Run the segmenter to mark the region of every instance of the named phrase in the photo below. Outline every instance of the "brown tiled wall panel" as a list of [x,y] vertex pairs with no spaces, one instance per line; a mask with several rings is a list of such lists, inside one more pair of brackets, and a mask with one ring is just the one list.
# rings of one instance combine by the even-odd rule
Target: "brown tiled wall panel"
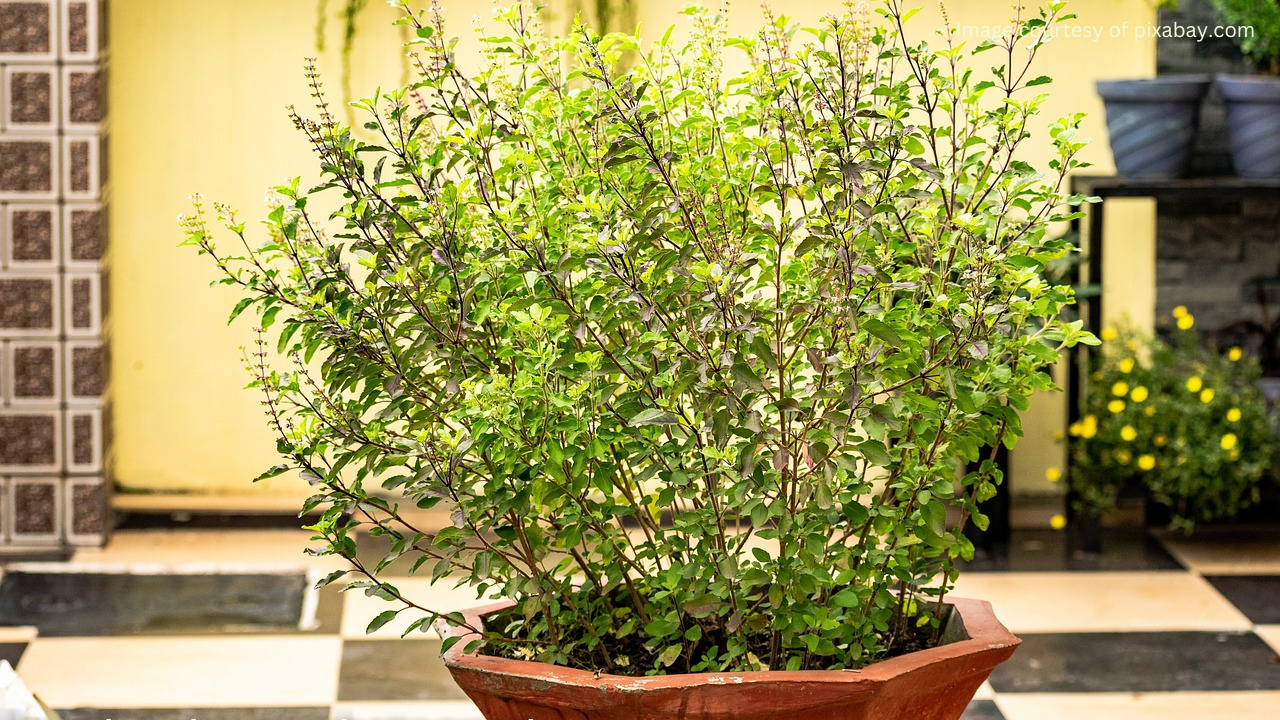
[[98,262],[103,259],[106,247],[106,235],[105,218],[101,208],[94,206],[67,206],[66,211],[68,218],[68,262]]
[[96,540],[106,531],[107,517],[105,486],[100,477],[87,481],[76,480],[67,484],[68,496],[65,501],[65,524],[68,529],[68,534],[73,544],[96,544]]
[[68,334],[78,336],[95,335],[99,332],[103,301],[101,279],[98,274],[66,273],[64,277],[66,312],[64,331]]
[[106,388],[107,372],[105,349],[103,345],[85,345],[70,347],[70,396],[75,399],[100,399]]
[[0,336],[26,331],[54,330],[57,312],[58,278],[55,274],[42,277],[0,276]]
[[10,485],[11,505],[13,512],[12,535],[15,542],[23,536],[37,536],[44,537],[55,536],[59,534],[60,519],[59,486],[64,483],[57,479],[30,479],[12,478]]
[[59,413],[55,408],[42,411],[29,411],[7,410],[0,411],[0,472],[48,472],[61,466],[58,456],[60,443]]
[[5,100],[7,104],[7,123],[12,124],[33,124],[44,125],[53,124],[55,117],[54,102],[55,98],[54,75],[52,71],[31,69],[14,69],[7,73]]
[[67,50],[72,53],[87,53],[90,48],[89,6],[87,2],[72,2],[67,5]]
[[[0,192],[20,197],[24,194],[46,195],[54,191],[54,179],[56,172],[55,150],[57,138],[16,138],[0,136]],[[86,148],[85,157],[89,156]]]
[[78,65],[65,68],[66,75],[64,103],[67,110],[66,123],[71,124],[95,124],[101,122],[105,113],[105,95],[100,71],[89,65]]
[[110,479],[104,474],[104,459],[110,441],[104,401],[107,390],[107,348],[102,339],[106,280],[101,271],[107,243],[101,195],[106,176],[101,130],[106,111],[102,52],[106,39],[102,0],[0,0],[0,542],[37,550],[44,546],[100,544],[109,530]]
[[67,429],[68,449],[66,467],[73,472],[97,472],[101,467],[104,446],[101,418],[101,410],[95,409],[90,410],[77,408],[67,411]]
[[57,348],[54,343],[35,345],[14,343],[10,350],[12,381],[12,398],[16,401],[27,400],[58,401]]
[[47,55],[53,51],[54,8],[49,2],[0,2],[0,55]]
[[56,241],[54,234],[56,208],[11,208],[9,214],[9,260],[14,263],[53,263],[56,259],[55,249]]

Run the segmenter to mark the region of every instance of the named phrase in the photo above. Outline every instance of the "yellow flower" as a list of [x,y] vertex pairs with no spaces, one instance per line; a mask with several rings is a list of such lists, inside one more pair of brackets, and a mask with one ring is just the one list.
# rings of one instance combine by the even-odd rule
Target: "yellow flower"
[[1061,530],[1065,528],[1067,524],[1066,519],[1062,514],[1054,514],[1050,520],[1050,525],[1053,530]]
[[1237,422],[1241,419],[1242,415],[1241,411],[1237,408],[1232,408],[1227,411],[1226,416],[1227,421],[1232,423]]
[[1152,455],[1144,454],[1139,456],[1137,463],[1138,466],[1141,470],[1148,471],[1154,468],[1155,464],[1155,459]]
[[1153,437],[1153,443],[1158,447],[1162,447],[1166,445],[1167,440],[1164,434],[1159,434]]
[[1125,409],[1126,405],[1123,401],[1116,399],[1118,400],[1112,400],[1107,406],[1109,411],[1114,414],[1117,414],[1121,412]]
[[1189,391],[1194,393],[1198,392],[1202,389],[1203,383],[1202,379],[1198,376],[1191,376],[1186,382],[1186,387]]
[[1230,451],[1236,447],[1238,440],[1237,436],[1233,433],[1228,433],[1223,435],[1220,441],[1220,445],[1222,449]]
[[1205,388],[1200,394],[1200,398],[1201,402],[1206,404],[1210,403],[1213,399],[1215,395],[1215,391],[1210,388]]
[[1133,401],[1141,403],[1147,399],[1149,395],[1148,389],[1143,386],[1137,386],[1131,391],[1130,396]]
[[1128,374],[1134,369],[1135,361],[1131,358],[1126,358],[1119,363],[1119,368],[1122,373]]
[[1116,339],[1118,335],[1117,331],[1114,328],[1108,327],[1102,330],[1100,334],[1101,339],[1105,341],[1110,341]]
[[1123,382],[1115,382],[1112,387],[1112,393],[1116,396],[1123,397],[1129,393],[1129,387],[1127,383]]
[[1092,438],[1096,435],[1098,425],[1096,416],[1091,414],[1085,416],[1081,424],[1080,438],[1088,439]]
[[1074,422],[1069,425],[1068,430],[1069,435],[1073,437],[1080,437],[1083,433],[1083,426],[1081,422]]
[[1143,411],[1145,416],[1150,417],[1154,416],[1156,410],[1154,407],[1148,406]]
[[1232,347],[1228,352],[1228,356],[1229,360],[1233,361],[1238,361],[1243,357],[1243,352],[1241,348],[1237,346],[1238,347]]
[[1194,317],[1190,314],[1185,314],[1177,319],[1176,323],[1179,330],[1188,330],[1192,328],[1194,324]]
[[1181,304],[1173,309],[1172,314],[1174,318],[1180,319],[1188,314],[1186,307]]
[[1048,467],[1045,472],[1046,479],[1051,482],[1059,482],[1061,479],[1061,472],[1059,468],[1055,467]]
[[1137,432],[1131,425],[1126,425],[1121,428],[1120,433],[1121,438],[1127,442],[1131,442],[1137,438]]
[[1231,450],[1228,455],[1230,461],[1237,461],[1240,457],[1240,450],[1237,448]]
[[1125,465],[1129,464],[1132,459],[1132,455],[1127,449],[1119,449],[1113,454],[1118,464]]

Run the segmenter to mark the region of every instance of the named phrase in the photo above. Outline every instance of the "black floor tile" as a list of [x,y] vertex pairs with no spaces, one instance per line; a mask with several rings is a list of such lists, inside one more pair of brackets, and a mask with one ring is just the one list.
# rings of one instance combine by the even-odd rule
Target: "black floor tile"
[[187,511],[179,510],[139,511],[117,511],[116,529],[123,530],[163,529],[200,530],[249,530],[278,529],[295,530],[317,523],[321,516],[317,513],[301,516],[293,512],[267,513],[242,513],[207,511]]
[[1117,528],[1103,530],[1101,554],[1073,552],[1070,547],[1068,534],[1064,531],[1015,529],[1007,549],[976,555],[973,561],[959,564],[962,570],[987,571],[1057,572],[1064,571],[1125,571],[1183,569],[1179,563],[1160,543],[1141,528]]
[[11,666],[16,668],[27,647],[27,643],[0,643],[0,660],[5,660],[9,662]]
[[1128,633],[1022,634],[1023,642],[1011,659],[995,669],[989,681],[996,692],[1147,692],[1280,690],[1280,658],[1265,642],[1252,633],[1174,632]]
[[54,710],[62,720],[329,720],[330,709],[326,707],[274,707],[270,708],[220,708],[124,709],[58,709]]
[[1280,624],[1280,575],[1255,575],[1251,576],[1205,576],[1210,583],[1255,624]]
[[310,631],[319,634],[339,634],[341,630],[342,617],[345,600],[341,591],[342,583],[331,583],[317,591],[317,604],[315,616],[316,624]]
[[451,700],[467,698],[453,682],[440,656],[440,641],[436,640],[348,640],[344,642],[337,700],[347,702],[360,701]]
[[970,704],[962,716],[960,720],[1006,720],[993,700],[974,700]]
[[[391,548],[392,542],[391,538],[385,535],[377,536],[372,536],[366,533],[361,533],[356,537],[357,543],[357,557],[364,566],[372,570],[386,555]],[[412,550],[397,558],[380,573],[383,576],[408,576],[415,563],[422,557],[421,553]],[[435,561],[427,561],[419,571],[428,575],[435,565]]]
[[0,581],[0,625],[37,625],[41,636],[96,636],[147,633],[194,633],[278,630],[297,630],[307,579],[302,575],[238,574],[206,575],[154,575],[9,572]]

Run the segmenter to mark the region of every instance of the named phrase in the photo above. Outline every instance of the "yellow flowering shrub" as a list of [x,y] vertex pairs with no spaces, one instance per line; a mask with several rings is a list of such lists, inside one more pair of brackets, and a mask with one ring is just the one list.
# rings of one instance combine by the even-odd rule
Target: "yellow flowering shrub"
[[1258,500],[1259,483],[1269,468],[1275,442],[1263,398],[1256,383],[1261,371],[1255,358],[1234,347],[1222,354],[1202,348],[1190,313],[1180,306],[1174,313],[1174,327],[1167,339],[1148,337],[1127,329],[1118,330],[1102,343],[1100,362],[1090,378],[1083,400],[1081,419],[1068,428],[1072,464],[1066,478],[1078,496],[1078,510],[1096,515],[1114,506],[1121,493],[1139,492],[1172,510],[1171,527],[1189,530],[1197,523],[1233,515]]

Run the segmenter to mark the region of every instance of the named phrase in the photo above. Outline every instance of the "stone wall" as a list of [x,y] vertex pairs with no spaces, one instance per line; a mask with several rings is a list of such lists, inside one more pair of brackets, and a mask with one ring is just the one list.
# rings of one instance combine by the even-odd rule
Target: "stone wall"
[[104,7],[96,0],[0,1],[0,546],[32,549],[101,544],[107,530],[108,485],[104,478],[108,436],[104,397],[107,389],[103,258],[106,247],[103,201],[104,140]]
[[[1210,331],[1240,320],[1262,321],[1262,311],[1251,288],[1255,278],[1276,278],[1270,311],[1272,322],[1280,313],[1280,192],[1252,192],[1244,195],[1227,193],[1209,194],[1182,202],[1161,202],[1157,214],[1157,324],[1168,324],[1169,312],[1178,305],[1185,305],[1195,314],[1199,327]],[[1204,42],[1181,38],[1160,38],[1157,44],[1157,61],[1159,74],[1210,73],[1248,74],[1255,72],[1230,39],[1206,37]],[[1194,176],[1232,176],[1223,103],[1215,88],[1211,90],[1202,107],[1201,126],[1190,173]],[[1219,25],[1208,0],[1181,0],[1177,11],[1161,10],[1161,24],[1192,25],[1209,28]]]

